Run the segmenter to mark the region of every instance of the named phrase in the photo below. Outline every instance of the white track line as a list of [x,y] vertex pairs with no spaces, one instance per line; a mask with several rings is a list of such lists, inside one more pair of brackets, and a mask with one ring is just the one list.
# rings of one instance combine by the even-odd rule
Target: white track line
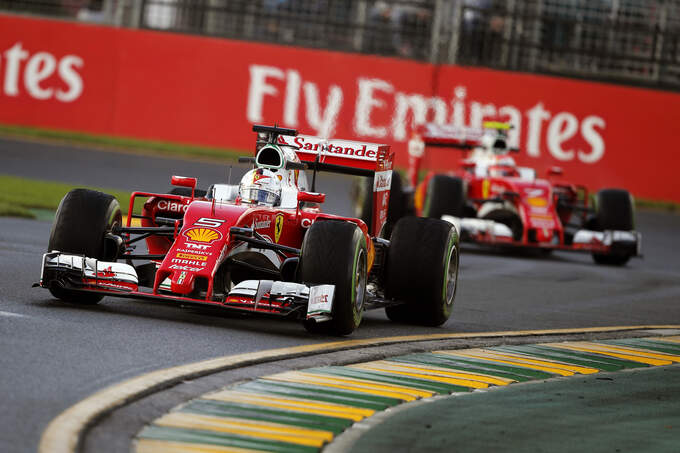
[[26,318],[30,316],[11,312],[4,311],[0,311],[0,316],[11,317]]

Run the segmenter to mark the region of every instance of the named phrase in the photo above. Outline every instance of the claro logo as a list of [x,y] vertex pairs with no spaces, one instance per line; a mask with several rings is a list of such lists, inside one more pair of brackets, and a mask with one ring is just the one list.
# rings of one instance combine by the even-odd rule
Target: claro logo
[[1,94],[11,97],[16,97],[24,93],[37,100],[48,100],[53,98],[64,103],[72,102],[79,98],[83,91],[83,81],[79,71],[84,65],[83,59],[75,55],[68,55],[58,58],[49,52],[41,51],[31,53],[22,47],[22,43],[18,42],[0,54],[0,78],[2,78]]

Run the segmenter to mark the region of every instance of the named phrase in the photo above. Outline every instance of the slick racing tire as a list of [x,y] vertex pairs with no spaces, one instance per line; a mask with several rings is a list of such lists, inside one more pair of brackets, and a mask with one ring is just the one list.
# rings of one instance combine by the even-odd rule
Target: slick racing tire
[[[620,189],[603,189],[597,193],[596,200],[596,208],[594,222],[595,228],[600,231],[611,230],[617,230],[630,231],[634,229],[634,208],[632,198],[628,191]],[[593,253],[593,258],[596,263],[601,264],[622,266],[628,262],[631,256],[630,252],[614,252],[610,254]]]
[[419,324],[429,326],[438,326],[444,324],[450,317],[457,288],[459,257],[459,239],[455,227],[450,223],[437,219],[405,217],[396,224],[389,247],[387,261],[386,298],[404,302],[403,304],[387,307],[386,312],[389,319],[399,322]]
[[[397,171],[393,171],[392,176],[389,201],[388,206],[387,219],[381,236],[389,240],[395,223],[407,214],[409,204],[408,199],[409,195],[404,190],[401,176]],[[370,178],[362,178],[355,187],[355,203],[356,207],[355,212],[356,217],[361,219],[367,226],[370,230],[372,221],[373,199],[373,189]]]
[[[81,254],[87,257],[107,261],[116,261],[118,251],[113,242],[105,240],[105,234],[110,231],[116,225],[122,225],[122,216],[118,201],[112,196],[101,192],[85,189],[74,189],[65,195],[58,207],[52,227],[48,244],[48,252],[56,250],[70,254]],[[56,298],[75,303],[84,304],[95,304],[103,298],[101,295],[69,290],[56,285],[50,287],[50,291]]]
[[300,261],[300,280],[310,286],[324,284],[335,284],[335,290],[332,308],[332,320],[320,323],[305,320],[304,325],[309,332],[338,335],[348,335],[358,327],[362,318],[366,298],[367,270],[367,246],[366,239],[360,228],[355,223],[340,221],[317,221],[308,230],[303,240]]
[[444,175],[434,175],[429,181],[423,209],[423,216],[433,218],[440,219],[442,215],[449,215],[457,217],[463,217],[465,204],[465,190],[463,181],[461,178]]

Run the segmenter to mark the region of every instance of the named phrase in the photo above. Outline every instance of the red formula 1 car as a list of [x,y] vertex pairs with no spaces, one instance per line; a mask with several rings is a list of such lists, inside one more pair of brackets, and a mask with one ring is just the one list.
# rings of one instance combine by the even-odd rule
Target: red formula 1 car
[[[196,190],[196,179],[173,176],[174,194],[132,193],[129,213],[137,197],[146,198],[141,216],[130,216],[124,224],[118,202],[111,195],[79,188],[67,194],[59,206],[43,262],[39,286],[49,289],[55,297],[76,303],[95,304],[106,295],[218,307],[243,312],[301,319],[308,331],[347,335],[359,325],[364,309],[385,307],[390,319],[436,326],[449,318],[456,291],[458,270],[458,238],[455,228],[445,221],[412,217],[403,219],[395,226],[391,242],[379,237],[387,212],[393,155],[388,146],[298,135],[295,130],[255,125],[258,136],[255,156],[239,159],[254,164],[238,185],[215,184],[204,194]],[[369,226],[360,220],[322,213],[319,207],[326,195],[314,192],[314,182],[319,171],[330,171],[372,178],[373,204],[377,214]],[[315,172],[310,189],[305,173],[307,168]],[[131,217],[139,217],[141,226],[131,226]],[[145,242],[146,250],[136,248]]]
[[[399,178],[393,178],[392,191],[393,203],[387,221],[392,222],[410,208],[419,216],[440,218],[455,224],[462,239],[486,245],[532,248],[548,253],[553,249],[591,252],[595,262],[602,264],[623,265],[632,257],[640,255],[641,235],[634,230],[634,210],[632,197],[627,191],[619,189],[602,189],[592,199],[585,187],[557,181],[562,172],[559,168],[550,169],[547,180],[538,178],[534,169],[517,166],[508,153],[519,150],[508,147],[507,136],[510,124],[489,121],[484,128],[461,128],[431,124],[424,125],[409,143],[409,177],[412,188],[401,189]],[[428,172],[420,183],[418,177],[428,146],[460,149],[466,152],[459,168],[448,173]]]

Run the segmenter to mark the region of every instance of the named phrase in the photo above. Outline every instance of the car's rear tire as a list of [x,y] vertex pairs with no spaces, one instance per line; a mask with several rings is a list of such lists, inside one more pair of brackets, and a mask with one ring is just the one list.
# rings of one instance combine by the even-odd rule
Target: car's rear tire
[[463,217],[465,205],[465,186],[461,178],[444,175],[434,175],[429,181],[423,209],[423,216],[433,218],[440,219],[442,215],[450,215],[456,217]]
[[[65,195],[58,207],[52,227],[48,244],[48,251],[57,250],[64,253],[84,255],[91,258],[108,261],[115,261],[119,252],[113,243],[105,239],[106,233],[111,231],[114,226],[122,224],[122,215],[118,201],[112,196],[101,192],[85,189],[74,189]],[[69,290],[56,285],[49,288],[52,295],[65,301],[82,304],[96,304],[104,297],[100,295]]]
[[367,246],[366,239],[360,228],[355,223],[340,221],[321,221],[314,222],[307,232],[303,241],[300,260],[300,280],[310,286],[322,284],[335,284],[335,291],[332,309],[332,320],[320,323],[305,320],[304,325],[309,332],[339,335],[351,334],[359,325],[362,318],[366,296],[367,270]]
[[394,321],[433,326],[443,325],[450,317],[457,287],[459,256],[459,239],[455,227],[450,223],[437,219],[405,217],[396,224],[392,237],[387,257],[386,294],[387,298],[405,302],[400,305],[386,307],[387,317]]
[[[628,191],[621,189],[603,189],[598,192],[596,198],[594,225],[598,231],[613,230],[617,230],[630,231],[634,229],[634,207],[632,197]],[[621,266],[627,263],[632,255],[628,252],[623,252],[617,253],[615,252],[610,254],[592,253],[595,262],[599,264]]]
[[[383,237],[388,239],[391,235],[393,228],[397,221],[408,213],[408,194],[404,191],[403,182],[401,176],[397,171],[393,171],[392,175],[389,201],[388,206],[387,218],[382,234]],[[370,179],[362,178],[356,187],[356,206],[355,215],[366,223],[369,229],[371,229],[373,205],[373,188]]]

